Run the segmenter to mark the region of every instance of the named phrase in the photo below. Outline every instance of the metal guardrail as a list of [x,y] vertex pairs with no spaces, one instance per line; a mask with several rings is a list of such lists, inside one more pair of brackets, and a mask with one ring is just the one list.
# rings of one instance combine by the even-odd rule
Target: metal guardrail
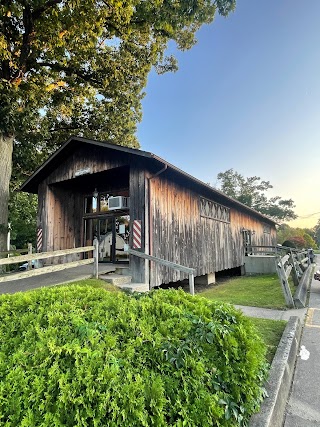
[[149,260],[173,269],[187,273],[189,277],[189,286],[190,294],[194,296],[194,276],[196,272],[196,270],[192,268],[186,267],[169,261],[149,255],[142,252],[139,252],[129,248],[128,251],[129,254],[145,259]]

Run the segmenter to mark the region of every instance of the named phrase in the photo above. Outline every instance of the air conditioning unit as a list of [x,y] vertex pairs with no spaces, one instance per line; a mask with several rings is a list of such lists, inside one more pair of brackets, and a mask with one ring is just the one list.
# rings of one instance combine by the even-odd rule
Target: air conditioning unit
[[111,210],[129,209],[129,203],[130,199],[129,197],[117,196],[112,196],[108,198],[108,209]]

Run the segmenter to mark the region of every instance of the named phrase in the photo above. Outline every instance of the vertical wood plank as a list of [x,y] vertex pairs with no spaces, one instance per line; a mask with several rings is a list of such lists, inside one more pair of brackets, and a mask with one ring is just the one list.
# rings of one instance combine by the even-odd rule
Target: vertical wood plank
[[[142,230],[141,239],[141,252],[145,252],[145,244],[146,240],[145,231],[145,222],[146,218],[145,213],[145,200],[146,196],[145,187],[145,171],[141,161],[138,161],[130,167],[129,191],[130,195],[130,218],[131,230],[133,220],[141,220],[141,226]],[[131,255],[130,258],[130,268],[133,281],[139,283],[145,283],[146,277],[145,260]],[[132,249],[132,232],[130,238],[130,246]]]
[[[230,223],[222,221],[201,217],[199,209],[199,196],[200,195],[161,175],[152,181],[153,187],[152,191],[154,200],[151,207],[153,223],[153,244],[152,251],[153,255],[197,269],[197,275],[201,275],[241,266],[244,262],[243,241],[242,228],[247,228],[255,231],[256,238],[272,244],[273,233],[267,235],[263,233],[263,224],[258,220],[246,214],[230,208]],[[152,266],[152,270],[156,270],[156,276],[157,285],[181,279],[184,275],[168,271],[158,266]],[[220,215],[223,216],[224,212],[220,207]]]

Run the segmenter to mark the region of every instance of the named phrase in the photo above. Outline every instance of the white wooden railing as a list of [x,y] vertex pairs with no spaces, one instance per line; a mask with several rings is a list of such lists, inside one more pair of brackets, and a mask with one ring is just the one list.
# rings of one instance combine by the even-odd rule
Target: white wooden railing
[[293,297],[292,295],[289,283],[289,278],[291,274],[292,279],[296,288],[302,285],[304,285],[309,276],[305,274],[308,267],[311,268],[311,262],[310,255],[307,250],[302,250],[294,252],[289,248],[287,247],[288,253],[283,256],[280,255],[275,258],[276,262],[276,269],[282,288],[286,303],[288,307],[295,307],[295,300],[297,292]]
[[86,259],[63,263],[56,265],[52,265],[34,269],[18,273],[6,274],[0,277],[0,283],[10,281],[31,277],[39,275],[63,270],[68,268],[77,267],[83,265],[93,264],[93,276],[98,279],[98,240],[95,239],[92,246],[80,247],[69,249],[46,252],[36,253],[25,255],[21,255],[8,258],[4,258],[0,259],[0,266],[9,265],[25,262],[29,262],[39,260],[60,256],[64,256],[74,254],[78,254],[93,251],[93,257]]
[[194,276],[196,272],[196,270],[192,268],[186,267],[169,261],[162,259],[146,254],[142,252],[139,252],[129,248],[128,251],[129,254],[145,259],[152,261],[170,268],[187,273],[189,277],[189,286],[190,294],[194,296]]

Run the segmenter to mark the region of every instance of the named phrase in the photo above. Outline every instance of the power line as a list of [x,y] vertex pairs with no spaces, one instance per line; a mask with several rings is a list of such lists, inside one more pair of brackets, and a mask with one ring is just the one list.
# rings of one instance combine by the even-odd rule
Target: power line
[[299,216],[296,218],[305,219],[306,219],[318,214],[320,214],[320,212],[317,212],[310,214],[306,216]]

